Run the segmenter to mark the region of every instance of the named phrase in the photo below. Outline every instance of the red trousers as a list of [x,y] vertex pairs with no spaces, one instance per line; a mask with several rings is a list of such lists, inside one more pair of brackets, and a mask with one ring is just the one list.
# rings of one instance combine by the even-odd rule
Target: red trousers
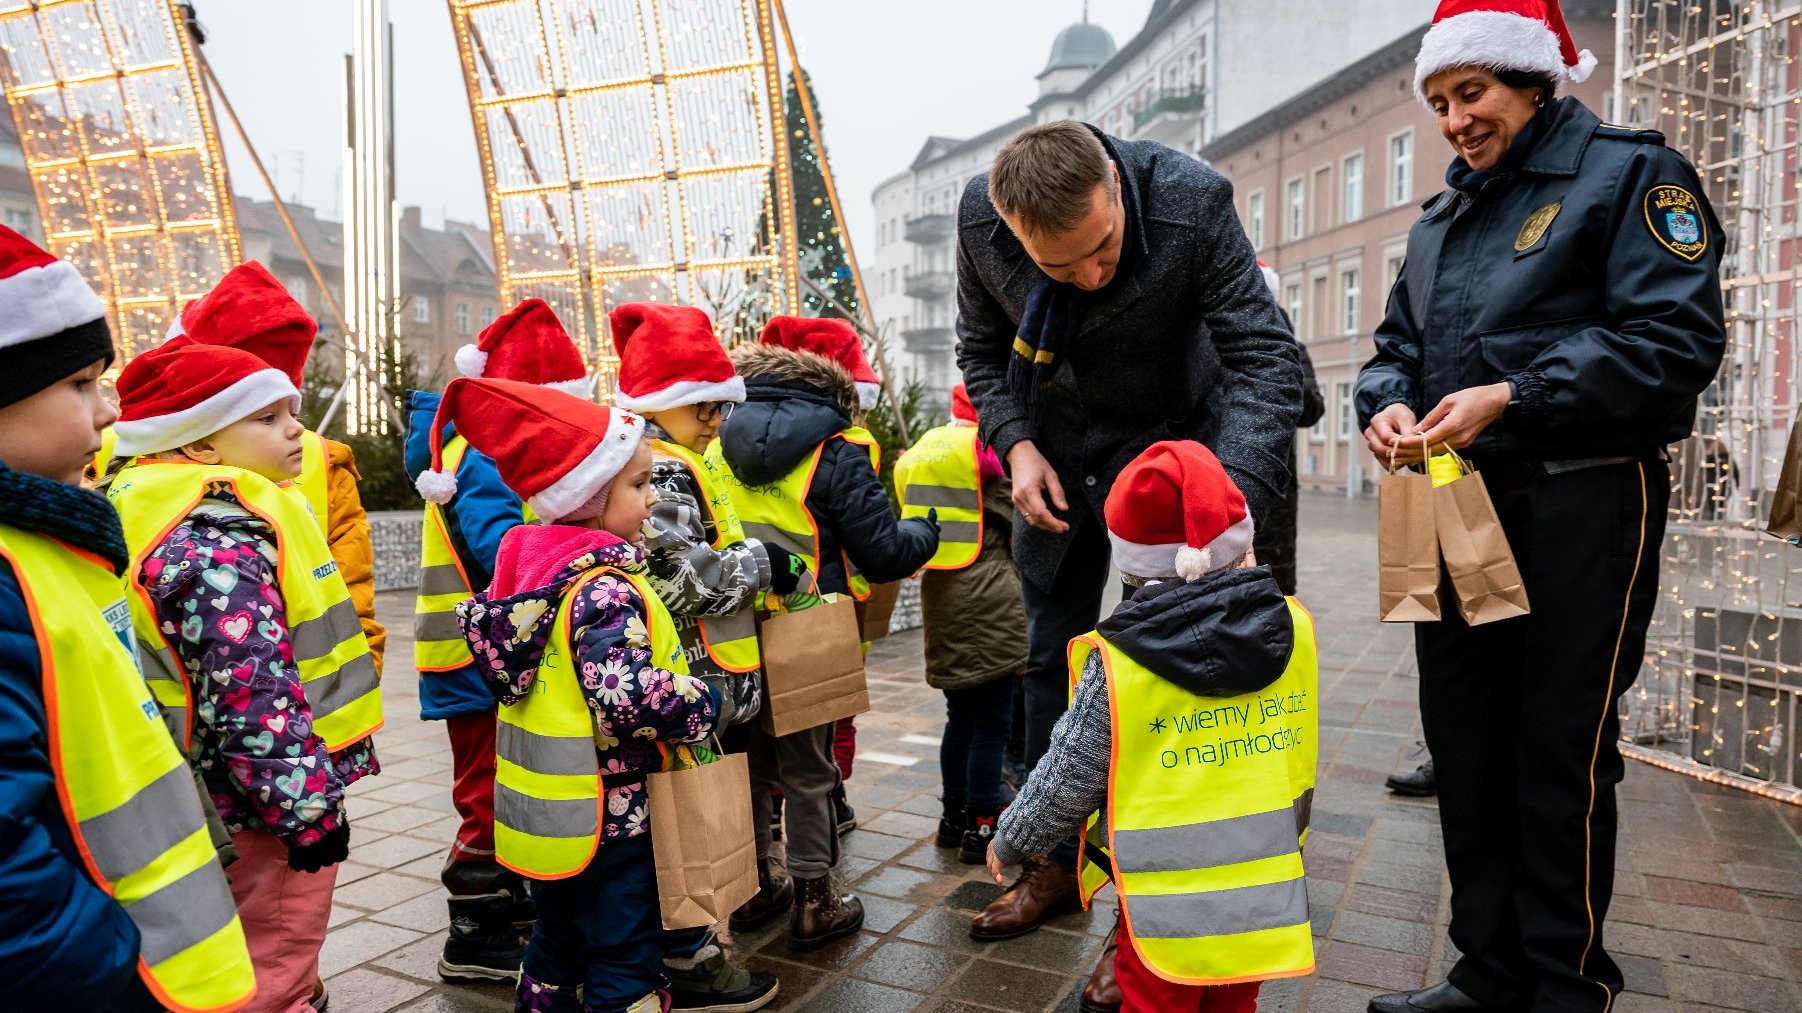
[[832,747],[835,761],[840,773],[841,780],[848,781],[852,775],[854,758],[856,753],[856,730],[853,717],[840,719],[833,728]]
[[1119,935],[1115,969],[1122,996],[1121,1013],[1256,1013],[1260,982],[1213,986],[1197,986],[1174,983],[1159,977],[1144,964],[1137,953],[1129,934],[1123,926]]
[[453,804],[462,819],[451,854],[451,861],[493,863],[495,859],[494,824],[494,784],[496,772],[496,712],[452,716],[446,721],[453,764]]

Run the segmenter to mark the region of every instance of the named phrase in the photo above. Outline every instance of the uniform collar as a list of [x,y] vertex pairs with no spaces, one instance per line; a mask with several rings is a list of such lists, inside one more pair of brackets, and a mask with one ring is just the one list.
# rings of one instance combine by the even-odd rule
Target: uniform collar
[[1587,148],[1601,123],[1598,117],[1574,97],[1566,96],[1555,101],[1549,109],[1535,147],[1522,164],[1519,171],[1550,176],[1573,176],[1577,174]]

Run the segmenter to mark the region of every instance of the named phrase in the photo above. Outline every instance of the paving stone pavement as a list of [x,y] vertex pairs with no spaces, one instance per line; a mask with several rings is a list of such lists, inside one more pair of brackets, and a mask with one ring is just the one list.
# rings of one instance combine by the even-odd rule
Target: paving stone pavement
[[[1456,958],[1444,931],[1449,899],[1434,802],[1394,798],[1381,788],[1386,775],[1416,763],[1416,682],[1408,629],[1374,622],[1374,505],[1312,494],[1303,498],[1301,595],[1320,623],[1321,773],[1306,861],[1319,951],[1317,976],[1266,985],[1260,1010],[1356,1013],[1375,992],[1431,984]],[[874,647],[869,666],[873,712],[859,719],[861,760],[849,787],[861,827],[845,838],[842,876],[863,899],[868,916],[864,932],[812,954],[790,951],[778,926],[730,941],[752,964],[779,976],[782,995],[769,1009],[811,1013],[1024,1011],[1070,1013],[1112,920],[1111,890],[1091,913],[1067,916],[1020,940],[979,944],[967,936],[968,919],[1001,889],[930,842],[938,811],[936,754],[943,699],[923,684],[919,633],[897,634]],[[1621,1013],[1733,1010],[1802,1012],[1802,811],[1629,762],[1622,793],[1619,877],[1605,942],[1626,973],[1629,991],[1615,1007]],[[418,721],[408,593],[380,596],[379,613],[390,629],[385,695],[389,724],[376,738],[385,772],[352,787],[352,859],[343,865],[321,968],[332,989],[331,1013],[510,1010],[510,988],[453,986],[437,981],[434,968],[448,920],[438,871],[457,822],[449,799],[449,754],[442,727]]]

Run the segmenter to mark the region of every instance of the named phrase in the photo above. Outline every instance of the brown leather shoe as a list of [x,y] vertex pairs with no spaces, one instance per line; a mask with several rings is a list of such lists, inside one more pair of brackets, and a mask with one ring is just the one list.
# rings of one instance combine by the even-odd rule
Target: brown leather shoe
[[1115,962],[1120,924],[1120,916],[1117,909],[1114,925],[1107,936],[1098,962],[1087,982],[1079,1003],[1080,1013],[1119,1013],[1123,1001],[1115,972]]
[[792,949],[811,950],[856,932],[863,926],[864,912],[861,902],[855,895],[841,892],[829,874],[820,877],[795,881],[795,906],[792,913],[788,939]]
[[1022,863],[1023,870],[1017,882],[973,919],[970,933],[972,938],[981,941],[1009,939],[1035,931],[1046,921],[1055,916],[1080,910],[1079,887],[1075,875],[1062,869],[1044,856],[1031,856]]
[[759,892],[733,912],[728,923],[734,932],[748,932],[761,927],[792,907],[795,899],[795,890],[793,882],[776,859],[766,858],[759,862]]

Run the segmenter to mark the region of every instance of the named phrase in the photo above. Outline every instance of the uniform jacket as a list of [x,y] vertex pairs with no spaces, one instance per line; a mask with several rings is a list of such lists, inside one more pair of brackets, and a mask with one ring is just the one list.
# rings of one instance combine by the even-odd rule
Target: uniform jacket
[[[1301,395],[1296,342],[1273,301],[1234,207],[1231,183],[1203,163],[1154,142],[1102,137],[1127,189],[1129,255],[1064,351],[1035,432],[1007,387],[1007,370],[1027,297],[1045,278],[988,200],[986,172],[970,179],[958,213],[958,362],[988,441],[1004,459],[1014,444],[1030,437],[1056,469],[1077,523],[1100,523],[1105,498],[1120,470],[1143,450],[1159,440],[1195,439],[1213,450],[1244,493],[1258,521],[1284,487]],[[1017,521],[1014,555],[1024,578],[1048,587],[1072,537],[1042,531]]]
[[[489,585],[503,535],[522,522],[522,501],[501,479],[492,458],[471,447],[466,450],[456,471],[457,491],[449,503],[443,505],[455,552],[478,592]],[[442,720],[461,715],[492,711],[496,705],[481,674],[472,665],[450,672],[425,674],[419,681],[421,716],[427,720]],[[404,465],[410,480],[432,467],[429,438],[441,396],[435,392],[409,391],[406,396],[406,426]],[[456,432],[446,424],[441,438],[448,441]]]
[[358,487],[359,478],[352,447],[327,437],[325,444],[328,456],[328,546],[346,584],[379,673],[382,669],[386,636],[384,628],[375,618],[374,558],[369,521],[361,502]]
[[[662,769],[658,742],[701,742],[709,733],[719,712],[719,697],[699,678],[671,673],[653,656],[644,603],[630,582],[608,574],[590,582],[570,604],[571,655],[593,714],[601,772],[608,774]],[[604,531],[555,524],[517,526],[504,537],[491,586],[458,608],[458,616],[473,653],[490,667],[489,690],[502,705],[517,702],[531,692],[564,595],[572,583],[589,571],[604,566],[643,574],[645,567],[642,549]],[[649,830],[646,786],[641,782],[607,790],[601,833],[603,841],[637,836]]]
[[1447,395],[1466,388],[1511,381],[1518,401],[1471,446],[1470,453],[1536,461],[1650,454],[1691,433],[1698,395],[1716,375],[1726,343],[1718,266],[1725,239],[1692,165],[1654,131],[1608,126],[1569,96],[1542,111],[1532,147],[1516,171],[1499,173],[1474,194],[1451,188],[1429,201],[1410,233],[1406,262],[1375,336],[1376,353],[1359,375],[1356,400],[1361,426],[1388,405],[1402,402],[1422,417]]
[[[1288,603],[1266,567],[1213,571],[1192,582],[1164,582],[1143,587],[1100,624],[1098,632],[1108,643],[1156,675],[1200,697],[1240,695],[1262,689],[1281,677],[1293,654],[1295,631]],[[1054,727],[1048,752],[998,822],[994,846],[998,855],[1011,864],[1028,855],[1044,854],[1098,810],[1104,815],[1112,744],[1112,717],[1103,665],[1099,653],[1090,655],[1068,710]]]
[[820,357],[767,346],[755,346],[734,350],[734,361],[747,386],[747,399],[720,428],[721,451],[734,475],[748,485],[764,485],[780,480],[824,443],[824,449],[805,503],[820,527],[819,586],[822,592],[846,593],[850,587],[840,554],[841,549],[870,583],[886,583],[910,576],[930,559],[937,548],[937,526],[922,518],[899,520],[864,447],[831,437],[849,428],[858,408],[855,387],[842,368]]
[[[127,914],[87,876],[60,806],[48,753],[48,732],[38,648],[20,587],[11,570],[0,562],[0,926],[0,974],[5,974],[5,1006],[20,1009],[107,1009],[134,978],[140,935]],[[0,463],[0,521],[19,528],[47,533],[123,567],[128,556],[117,516],[104,498],[75,487],[9,470]]]

